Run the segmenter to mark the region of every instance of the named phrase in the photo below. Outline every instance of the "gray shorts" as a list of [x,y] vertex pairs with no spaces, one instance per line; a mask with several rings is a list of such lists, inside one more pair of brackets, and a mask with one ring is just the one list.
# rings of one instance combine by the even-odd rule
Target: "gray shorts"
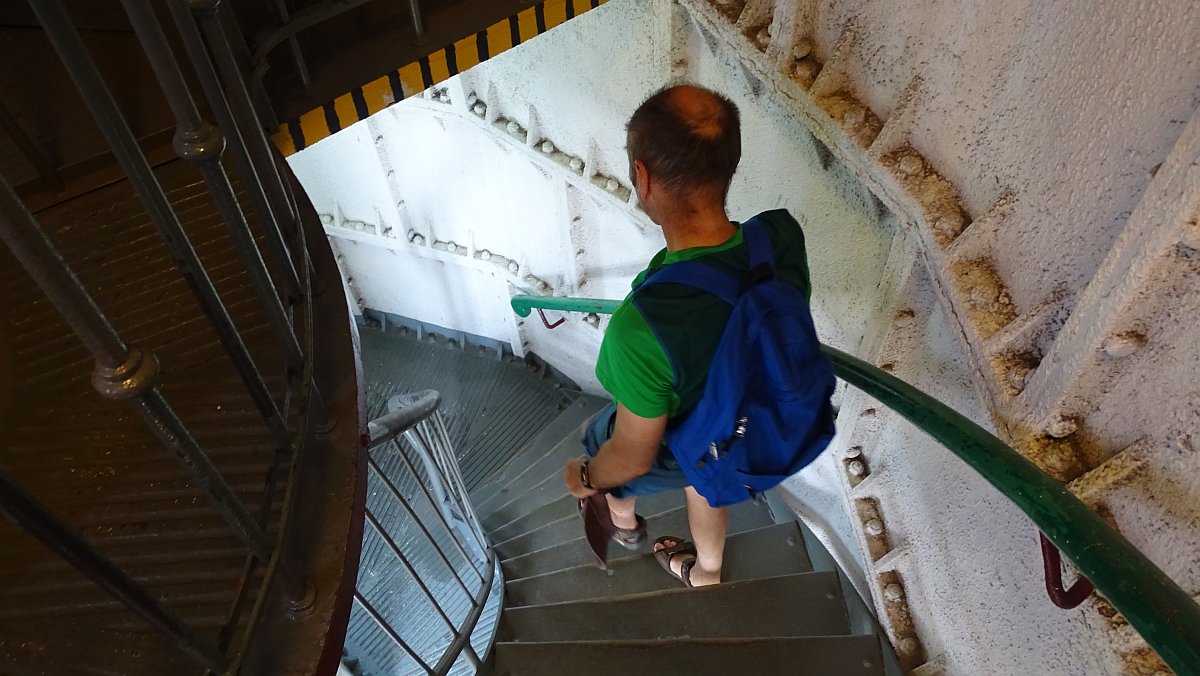
[[[690,485],[673,454],[665,444],[661,447],[657,460],[650,471],[620,486],[608,490],[615,498],[623,498],[649,495],[669,490],[681,489]],[[582,438],[583,451],[589,458],[594,457],[604,442],[611,437],[616,417],[616,405],[611,403],[598,413],[588,426]]]

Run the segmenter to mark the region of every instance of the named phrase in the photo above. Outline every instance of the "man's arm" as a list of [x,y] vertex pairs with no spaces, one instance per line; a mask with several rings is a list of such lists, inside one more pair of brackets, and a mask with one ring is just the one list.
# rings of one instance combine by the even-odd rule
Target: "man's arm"
[[[648,472],[654,466],[667,424],[667,414],[652,418],[639,417],[618,402],[616,419],[612,436],[589,462],[589,482],[598,489],[609,488],[621,485]],[[569,492],[580,499],[598,492],[583,486],[580,480],[580,465],[583,460],[576,459],[567,463],[564,472],[564,479]]]

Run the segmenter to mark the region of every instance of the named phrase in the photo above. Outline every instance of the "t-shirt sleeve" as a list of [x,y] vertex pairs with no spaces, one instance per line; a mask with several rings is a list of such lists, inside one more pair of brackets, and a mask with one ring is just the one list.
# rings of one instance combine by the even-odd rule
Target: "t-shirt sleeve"
[[631,301],[626,300],[612,316],[602,343],[595,372],[600,383],[615,401],[623,405],[633,414],[646,418],[653,418],[669,413],[673,394],[674,374],[666,354],[638,309]]

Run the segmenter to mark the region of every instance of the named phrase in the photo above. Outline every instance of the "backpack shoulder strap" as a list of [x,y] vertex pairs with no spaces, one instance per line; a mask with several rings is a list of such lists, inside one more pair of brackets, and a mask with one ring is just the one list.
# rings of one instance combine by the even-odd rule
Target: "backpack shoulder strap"
[[757,216],[750,219],[742,225],[743,237],[748,249],[749,267],[751,271],[763,265],[773,271],[775,267],[775,259],[770,236],[767,231],[767,225]]
[[669,283],[683,284],[710,293],[729,305],[736,304],[740,291],[740,279],[697,261],[682,261],[667,265],[647,279],[643,286],[654,284]]

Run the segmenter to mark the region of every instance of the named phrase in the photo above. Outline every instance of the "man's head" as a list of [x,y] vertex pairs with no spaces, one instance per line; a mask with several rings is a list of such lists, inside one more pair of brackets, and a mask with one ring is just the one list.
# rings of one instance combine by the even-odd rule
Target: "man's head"
[[627,142],[631,175],[644,209],[657,222],[664,209],[694,211],[717,206],[723,209],[729,186],[741,157],[739,110],[730,100],[707,89],[689,85],[679,85],[660,90],[644,102],[634,113],[627,126]]

